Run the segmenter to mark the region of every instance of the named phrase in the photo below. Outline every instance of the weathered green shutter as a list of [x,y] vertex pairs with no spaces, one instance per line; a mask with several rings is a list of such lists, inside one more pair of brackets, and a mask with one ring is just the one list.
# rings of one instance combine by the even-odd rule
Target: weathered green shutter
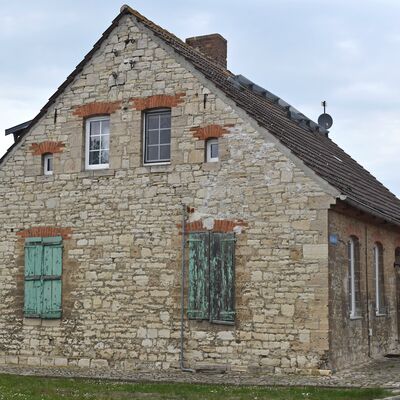
[[62,283],[61,279],[62,271],[62,241],[60,237],[55,237],[53,238],[47,238],[43,239],[44,243],[43,266],[43,273],[42,277],[43,283],[43,298],[42,317],[50,319],[61,318],[61,299]]
[[212,233],[210,247],[210,277],[212,283],[210,287],[210,296],[211,314],[210,321],[215,322],[221,321],[228,322],[234,322],[235,316],[235,305],[234,288],[235,284],[234,280],[235,238],[233,233]]
[[24,316],[31,318],[40,318],[42,310],[42,285],[41,281],[42,265],[43,247],[41,238],[28,238],[25,243],[25,276],[24,299]]
[[209,262],[209,233],[191,233],[189,236],[189,290],[188,313],[188,318],[193,319],[209,319],[209,270],[208,266]]
[[61,318],[61,285],[62,263],[62,241],[61,237],[51,237],[49,238],[27,238],[25,244],[25,280],[24,303],[24,315],[29,318]]

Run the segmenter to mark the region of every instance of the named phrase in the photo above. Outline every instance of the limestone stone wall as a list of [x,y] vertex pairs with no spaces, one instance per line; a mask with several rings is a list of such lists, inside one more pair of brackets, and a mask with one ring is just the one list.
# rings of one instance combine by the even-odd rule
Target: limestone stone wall
[[[329,214],[329,233],[337,237],[337,244],[329,244],[330,263],[329,267],[330,283],[330,339],[331,345],[330,358],[334,369],[342,368],[366,361],[371,357],[378,357],[396,351],[399,334],[397,325],[399,314],[397,303],[397,299],[400,287],[396,286],[396,272],[394,265],[396,248],[400,246],[400,235],[398,231],[391,230],[376,222],[363,220],[358,218],[331,210]],[[361,287],[361,311],[360,318],[350,320],[349,311],[348,288],[348,263],[347,242],[350,236],[354,236],[358,238],[360,246]],[[385,315],[377,316],[375,310],[376,299],[375,294],[373,247],[376,242],[383,244],[384,282],[385,304],[387,309]]]
[[[107,367],[134,369],[159,369],[178,368],[179,350],[181,267],[181,234],[182,203],[191,208],[190,221],[212,229],[215,221],[225,221],[236,233],[236,321],[233,327],[185,320],[185,358],[188,366],[223,364],[237,370],[288,372],[325,368],[328,354],[328,266],[327,211],[333,200],[315,179],[282,151],[276,141],[258,130],[209,84],[166,49],[131,18],[125,16],[76,79],[65,90],[21,143],[0,167],[0,361],[12,364]],[[64,234],[62,319],[53,321],[23,318],[24,237],[41,232]],[[150,166],[142,163],[142,109],[146,106],[171,106],[172,118],[171,164]],[[84,171],[84,119],[92,113],[110,113],[110,168],[106,170]],[[218,163],[204,163],[204,141],[198,131],[209,126],[219,126],[220,159]],[[40,146],[44,141],[46,149],[56,147],[53,176],[43,176]]]

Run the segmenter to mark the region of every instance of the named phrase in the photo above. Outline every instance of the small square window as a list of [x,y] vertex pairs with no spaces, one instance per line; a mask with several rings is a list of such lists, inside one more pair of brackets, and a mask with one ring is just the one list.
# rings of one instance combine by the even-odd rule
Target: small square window
[[52,154],[48,153],[50,154],[45,154],[43,157],[43,169],[44,175],[53,175],[53,154]]
[[214,138],[213,139],[209,139],[206,144],[206,162],[218,162],[219,160],[219,148],[218,139]]

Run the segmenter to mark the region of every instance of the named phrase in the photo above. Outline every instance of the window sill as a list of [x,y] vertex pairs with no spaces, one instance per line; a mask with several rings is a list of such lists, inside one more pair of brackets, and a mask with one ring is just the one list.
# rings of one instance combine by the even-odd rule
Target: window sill
[[361,316],[350,316],[349,319],[352,320],[361,320],[364,318]]
[[97,164],[99,165],[94,165],[88,166],[90,165],[85,165],[85,170],[87,171],[91,171],[100,170],[109,169],[109,164]]
[[375,313],[375,316],[378,317],[385,317],[388,315],[385,313]]
[[164,162],[157,162],[151,163],[153,162],[143,163],[144,168],[145,167],[158,166],[166,165],[170,165],[171,163],[171,161],[168,161]]

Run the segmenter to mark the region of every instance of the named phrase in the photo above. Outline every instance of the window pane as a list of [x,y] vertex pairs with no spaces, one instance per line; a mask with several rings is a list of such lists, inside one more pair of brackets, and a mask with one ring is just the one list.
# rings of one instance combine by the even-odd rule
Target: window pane
[[158,146],[152,146],[147,148],[147,160],[145,161],[158,161]]
[[168,129],[169,130],[164,130],[160,131],[160,143],[163,144],[170,144],[170,130]]
[[48,156],[47,161],[47,171],[53,171],[53,160],[52,156]]
[[170,113],[164,113],[166,114],[161,114],[160,119],[160,128],[170,128],[171,126],[171,117]]
[[169,144],[167,145],[161,145],[160,148],[160,160],[166,161],[170,159],[170,146]]
[[107,149],[105,150],[109,149],[109,136],[107,135],[103,135],[105,136],[101,136],[101,149]]
[[110,121],[108,119],[106,120],[102,120],[101,123],[101,133],[103,134],[107,134],[108,136],[109,132]]
[[149,145],[158,144],[159,142],[159,132],[157,131],[150,131],[149,133],[148,131],[147,140],[148,140],[147,144]]
[[103,150],[101,151],[100,164],[108,164],[109,160],[109,151],[107,150]]
[[218,158],[218,143],[214,143],[212,144],[211,145],[210,151],[211,157],[212,158]]
[[93,135],[99,135],[100,133],[100,121],[91,121],[90,124],[90,134]]
[[99,151],[90,151],[89,154],[89,165],[95,165],[99,164]]
[[96,150],[100,149],[100,136],[93,136],[95,137],[90,137],[90,146],[89,150]]
[[158,129],[159,127],[159,115],[157,114],[153,115],[149,114],[147,120],[147,129]]

